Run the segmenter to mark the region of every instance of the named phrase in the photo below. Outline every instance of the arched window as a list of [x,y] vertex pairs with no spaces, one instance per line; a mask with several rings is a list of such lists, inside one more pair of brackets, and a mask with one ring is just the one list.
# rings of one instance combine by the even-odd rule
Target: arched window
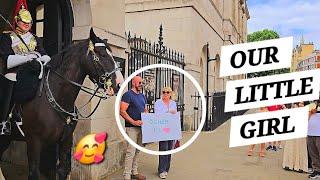
[[43,38],[44,22],[44,6],[43,4],[36,7],[36,11],[35,15],[36,14],[34,22],[35,29],[35,33],[38,37]]

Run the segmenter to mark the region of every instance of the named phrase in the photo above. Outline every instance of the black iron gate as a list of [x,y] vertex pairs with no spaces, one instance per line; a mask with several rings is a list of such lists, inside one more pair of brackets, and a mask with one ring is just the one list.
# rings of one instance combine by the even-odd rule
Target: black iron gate
[[[206,120],[203,129],[203,131],[211,131],[215,129],[229,119],[234,115],[240,115],[246,112],[246,110],[233,112],[224,112],[225,100],[225,92],[216,92],[214,93],[209,93],[209,97],[205,97],[205,98],[209,98],[208,103],[209,101],[208,108],[209,112],[207,114]],[[193,130],[197,130],[200,124],[201,117],[202,113],[201,98],[199,94],[200,93],[196,93],[190,97],[193,99],[194,106],[193,111],[194,109],[193,116],[193,124],[191,128]]]
[[[136,34],[133,38],[129,32],[128,37],[128,42],[130,47],[130,51],[128,55],[128,76],[137,70],[145,66],[153,64],[167,64],[179,67],[179,68],[184,69],[185,64],[184,61],[184,55],[181,53],[166,47],[163,43],[163,38],[162,33],[163,29],[161,25],[160,27],[159,41],[156,43],[151,43],[151,42],[136,36]],[[156,100],[161,98],[161,91],[163,87],[167,86],[171,87],[174,92],[176,99],[178,110],[181,115],[181,124],[183,129],[184,94],[184,75],[172,69],[156,68],[154,69],[150,69],[140,74],[144,80],[144,86],[143,91],[146,96],[147,100],[147,105],[151,112],[153,112],[153,105]],[[129,86],[130,89],[130,83]]]
[[213,112],[211,115],[213,124],[211,125],[213,126],[208,127],[208,130],[213,130],[218,127],[234,115],[234,112],[226,112],[224,111],[225,103],[225,92],[217,92],[212,94],[212,100],[211,100],[213,104]]
[[[199,94],[199,92],[195,92],[191,97],[194,104],[193,111],[193,122],[191,128],[191,130],[196,131],[198,128],[200,124],[200,122],[202,118],[202,103],[201,98]],[[213,107],[213,103],[212,98],[213,97],[211,93],[209,93],[209,97],[205,96],[205,98],[209,98],[207,106],[209,107],[207,108],[209,111],[210,112],[206,112],[207,117],[206,118],[204,126],[202,130],[205,131],[209,131],[210,127],[213,127],[214,125],[214,120],[213,116],[215,107]]]

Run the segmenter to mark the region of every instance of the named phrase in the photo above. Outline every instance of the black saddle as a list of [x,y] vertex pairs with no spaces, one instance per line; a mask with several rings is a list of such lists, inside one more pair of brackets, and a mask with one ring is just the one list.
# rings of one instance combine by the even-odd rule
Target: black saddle
[[38,79],[41,69],[41,65],[35,60],[20,66],[17,72],[17,78],[16,76],[17,81],[14,88],[13,99],[14,102],[18,104],[23,104],[33,99],[36,95],[40,82],[39,77]]

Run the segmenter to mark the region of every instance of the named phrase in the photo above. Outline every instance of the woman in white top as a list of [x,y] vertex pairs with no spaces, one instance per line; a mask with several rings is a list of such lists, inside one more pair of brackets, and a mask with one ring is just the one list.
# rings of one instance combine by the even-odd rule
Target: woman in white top
[[[285,145],[283,153],[283,162],[282,167],[286,170],[291,170],[296,171],[301,173],[309,171],[308,170],[308,162],[307,145],[306,138],[300,138],[296,139],[286,140]],[[292,108],[304,107],[304,102],[300,102],[298,103],[294,103],[292,104]]]
[[[177,106],[175,101],[171,100],[172,93],[172,89],[169,87],[164,87],[162,91],[162,98],[156,101],[154,105],[154,112],[157,113],[170,113],[175,114],[177,111]],[[171,155],[160,155],[159,157],[158,172],[159,176],[161,179],[165,179],[167,177],[170,167]],[[159,151],[167,151],[172,149],[173,145],[173,140],[170,140],[166,141],[160,141],[159,144]]]

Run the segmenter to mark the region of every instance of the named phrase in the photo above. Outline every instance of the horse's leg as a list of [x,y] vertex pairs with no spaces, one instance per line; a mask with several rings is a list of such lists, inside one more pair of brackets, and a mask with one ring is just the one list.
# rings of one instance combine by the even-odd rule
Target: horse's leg
[[71,151],[73,139],[73,137],[71,133],[70,135],[68,135],[64,141],[59,144],[59,159],[58,172],[59,180],[63,180],[67,179],[67,177],[71,170],[71,160],[72,154],[71,156]]
[[[13,139],[9,136],[0,136],[0,161],[1,161],[3,154],[8,148],[12,140]],[[0,169],[0,179],[2,178],[1,175],[6,176],[8,176],[4,173],[6,172],[1,172],[1,167]]]
[[54,144],[42,149],[41,154],[40,167],[40,171],[42,175],[45,175],[48,180],[55,180],[56,178],[56,169],[57,155],[56,144]]
[[29,137],[27,140],[27,153],[28,157],[29,173],[28,179],[31,180],[39,180],[40,178],[40,173],[39,169],[40,161],[40,156],[42,145],[42,144],[39,138],[37,137]]
[[0,159],[1,161],[4,152],[6,151],[10,144],[12,140],[11,136],[0,136]]

